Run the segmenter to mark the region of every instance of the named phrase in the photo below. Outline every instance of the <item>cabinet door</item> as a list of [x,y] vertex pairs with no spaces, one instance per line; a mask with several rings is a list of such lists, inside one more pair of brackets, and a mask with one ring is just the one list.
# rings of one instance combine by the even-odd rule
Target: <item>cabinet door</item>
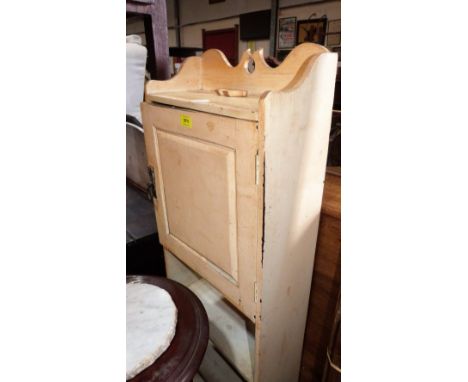
[[259,245],[259,197],[261,190],[258,180],[257,156],[258,132],[256,123],[204,113],[146,104],[142,105],[146,147],[149,165],[154,169],[157,195],[154,200],[160,241],[162,245],[213,285],[232,303],[253,320],[255,308],[255,282],[257,249]]

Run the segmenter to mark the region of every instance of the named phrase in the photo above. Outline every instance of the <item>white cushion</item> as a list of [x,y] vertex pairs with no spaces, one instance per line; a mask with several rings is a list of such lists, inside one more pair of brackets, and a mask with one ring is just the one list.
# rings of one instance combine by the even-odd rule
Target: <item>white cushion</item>
[[147,50],[142,44],[141,37],[137,35],[126,36],[126,114],[132,115],[141,122],[140,104],[143,100],[144,93],[145,73],[147,54]]

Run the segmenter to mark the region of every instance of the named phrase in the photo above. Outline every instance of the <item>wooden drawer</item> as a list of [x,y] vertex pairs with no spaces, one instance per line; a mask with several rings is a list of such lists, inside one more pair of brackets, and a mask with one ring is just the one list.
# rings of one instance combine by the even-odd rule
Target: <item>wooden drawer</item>
[[156,183],[158,228],[161,244],[217,288],[237,307],[250,318],[254,320],[255,261],[259,237],[257,209],[260,186],[257,181],[257,128],[256,123],[176,108],[145,104],[142,107],[149,165],[154,169]]

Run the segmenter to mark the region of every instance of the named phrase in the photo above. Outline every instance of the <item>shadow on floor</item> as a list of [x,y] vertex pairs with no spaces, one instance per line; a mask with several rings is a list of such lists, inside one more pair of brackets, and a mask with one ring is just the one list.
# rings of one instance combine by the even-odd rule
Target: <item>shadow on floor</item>
[[137,240],[127,243],[126,252],[126,275],[149,275],[165,277],[165,267],[163,249],[158,240],[157,234],[153,234]]
[[128,184],[127,183],[126,192],[126,275],[142,275],[165,276],[165,269],[163,249],[158,240],[154,210],[153,204],[142,191]]

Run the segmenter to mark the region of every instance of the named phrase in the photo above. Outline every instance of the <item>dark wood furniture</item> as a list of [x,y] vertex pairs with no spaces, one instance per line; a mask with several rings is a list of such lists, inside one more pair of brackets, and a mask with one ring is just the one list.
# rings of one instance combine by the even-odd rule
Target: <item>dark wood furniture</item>
[[[341,264],[341,173],[339,169],[328,168],[326,175],[320,221],[312,281],[306,329],[304,339],[300,381],[306,382],[320,382],[324,373],[326,363],[328,363],[327,350],[333,336],[335,344],[339,339],[340,334],[333,333],[333,329],[340,292],[341,276],[340,268]],[[337,346],[334,345],[332,350],[334,363],[340,357],[336,352]],[[329,373],[339,378],[335,371]]]
[[148,58],[147,67],[152,79],[164,80],[170,78],[168,38],[166,0],[126,0],[126,9],[127,15],[144,15],[144,22],[148,53]]
[[339,299],[337,306],[334,321],[327,352],[327,362],[325,363],[324,370],[322,377],[322,382],[337,382],[341,381],[341,302]]
[[207,314],[199,299],[186,287],[174,281],[164,278],[149,276],[127,276],[126,283],[135,282],[152,284],[164,289],[170,294],[178,310],[178,317],[176,333],[168,349],[150,366],[128,381],[131,382],[187,382],[192,381],[201,363],[207,347],[209,330]]

